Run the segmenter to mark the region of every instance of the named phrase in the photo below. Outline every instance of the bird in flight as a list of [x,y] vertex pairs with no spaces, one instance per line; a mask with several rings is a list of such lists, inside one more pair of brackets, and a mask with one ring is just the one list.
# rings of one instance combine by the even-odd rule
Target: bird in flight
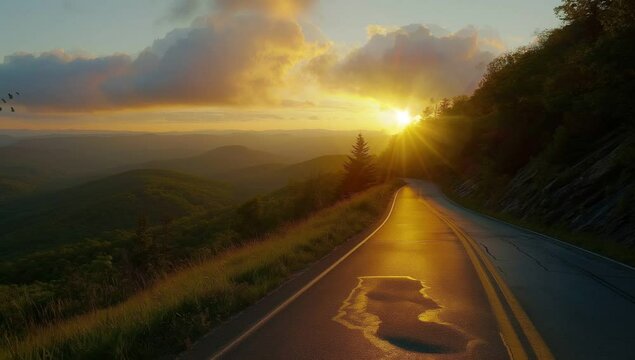
[[[0,98],[3,104],[13,105],[15,96],[20,96],[21,94],[20,92],[16,91],[12,92],[14,93],[9,92],[7,93],[8,97],[8,101],[6,98]],[[6,106],[11,109],[10,110],[12,112],[15,113],[16,111],[14,107],[15,106]],[[0,108],[0,111],[2,111],[2,108]],[[8,112],[9,110],[10,109],[6,109]]]

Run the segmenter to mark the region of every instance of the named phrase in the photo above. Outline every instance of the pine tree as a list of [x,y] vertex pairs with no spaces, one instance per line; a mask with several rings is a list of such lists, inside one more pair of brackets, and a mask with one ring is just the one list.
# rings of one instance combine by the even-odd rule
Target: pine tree
[[356,141],[346,163],[344,165],[345,174],[341,186],[341,193],[344,197],[349,195],[366,189],[374,184],[376,180],[376,171],[370,151],[369,147],[361,133],[357,137]]

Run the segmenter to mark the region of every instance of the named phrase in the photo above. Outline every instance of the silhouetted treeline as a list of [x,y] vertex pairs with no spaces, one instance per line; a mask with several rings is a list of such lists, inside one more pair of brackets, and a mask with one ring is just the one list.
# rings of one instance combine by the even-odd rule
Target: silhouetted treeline
[[[384,155],[384,165],[394,173],[406,173],[436,177],[443,175],[473,175],[477,173],[496,182],[507,180],[535,157],[555,166],[565,166],[573,163],[594,148],[603,137],[614,134],[621,135],[632,132],[635,124],[635,102],[631,99],[635,91],[635,6],[632,1],[567,0],[555,10],[566,23],[563,27],[542,33],[535,44],[502,55],[491,63],[479,87],[471,97],[456,97],[441,116],[422,121],[420,125],[397,137]],[[406,149],[414,151],[411,155]]]

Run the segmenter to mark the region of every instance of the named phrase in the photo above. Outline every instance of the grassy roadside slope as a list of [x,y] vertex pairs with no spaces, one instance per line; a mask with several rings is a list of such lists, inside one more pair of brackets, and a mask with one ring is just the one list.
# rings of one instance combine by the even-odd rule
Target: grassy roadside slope
[[486,207],[475,199],[458,197],[447,185],[442,188],[444,194],[451,200],[464,207],[495,218],[505,222],[538,232],[558,239],[612,259],[631,266],[635,266],[635,250],[617,242],[604,241],[599,235],[568,230],[565,226],[550,226],[546,225],[538,219],[522,219],[507,213],[492,210]]
[[7,348],[0,350],[0,358],[32,359],[47,358],[127,358],[157,358],[182,351],[195,339],[210,330],[214,325],[257,300],[278,286],[292,274],[325,255],[336,246],[374,224],[385,210],[397,186],[393,183],[375,187],[350,199],[318,212],[306,220],[288,226],[265,238],[228,251],[211,260],[166,277],[151,288],[116,306],[74,318],[49,327],[33,329],[25,339],[9,339]]

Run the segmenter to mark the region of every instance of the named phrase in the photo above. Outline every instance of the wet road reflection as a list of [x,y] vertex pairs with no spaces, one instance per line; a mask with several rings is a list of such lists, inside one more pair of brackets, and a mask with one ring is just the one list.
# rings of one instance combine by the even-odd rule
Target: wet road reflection
[[388,353],[393,353],[397,350],[423,354],[463,354],[468,358],[473,349],[481,342],[467,334],[456,326],[442,321],[439,316],[444,308],[426,294],[426,288],[422,282],[407,276],[369,276],[359,278],[359,282],[344,302],[333,320],[351,329],[360,331],[372,344]]
[[[396,195],[394,206],[383,224],[361,243],[342,248],[336,258],[345,259],[321,275],[320,280],[304,290],[295,298],[270,316],[242,338],[221,357],[228,359],[357,359],[506,360],[510,358],[509,351],[479,276],[460,238],[422,199],[412,187],[405,187]],[[347,253],[346,258],[338,258]]]

